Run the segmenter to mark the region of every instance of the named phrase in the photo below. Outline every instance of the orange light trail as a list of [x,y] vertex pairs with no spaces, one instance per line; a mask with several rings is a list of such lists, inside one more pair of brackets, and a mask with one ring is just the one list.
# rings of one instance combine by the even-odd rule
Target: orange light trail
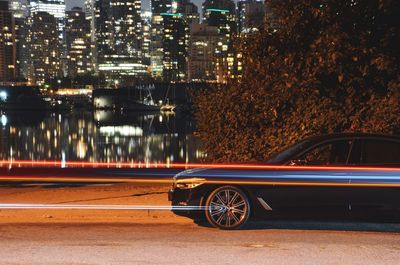
[[44,209],[63,210],[61,209],[75,210],[79,209],[80,210],[145,210],[168,211],[181,211],[206,210],[210,208],[205,206],[182,206],[160,205],[92,205],[70,204],[33,204],[11,203],[0,203],[0,209]]
[[138,177],[132,178],[106,178],[102,177],[96,178],[69,177],[63,176],[58,176],[52,177],[20,176],[0,176],[0,181],[26,182],[73,182],[96,183],[165,183],[172,184],[173,180],[171,179],[151,178],[153,179],[143,178],[136,178]]
[[[340,183],[314,182],[308,182],[290,181],[286,182],[278,181],[266,181],[244,180],[237,181],[235,180],[217,180],[195,179],[196,180],[188,179],[184,179],[177,182],[180,183],[193,183],[227,185],[255,185],[278,186],[308,186],[313,187],[317,186],[324,187],[400,187],[400,183],[354,183],[344,182]],[[65,177],[61,176],[53,177],[37,177],[15,176],[10,177],[0,177],[0,181],[23,182],[54,182],[69,183],[73,182],[94,183],[148,183],[173,184],[173,179],[159,179],[155,178],[151,179],[145,178],[136,178],[132,179],[124,178],[99,178]]]

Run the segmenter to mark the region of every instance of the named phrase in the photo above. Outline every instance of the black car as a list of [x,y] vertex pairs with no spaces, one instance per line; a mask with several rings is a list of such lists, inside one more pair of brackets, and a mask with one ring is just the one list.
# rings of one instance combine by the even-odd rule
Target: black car
[[221,229],[235,229],[246,223],[250,217],[259,218],[270,212],[298,212],[302,214],[311,212],[321,214],[325,212],[377,212],[384,210],[394,214],[400,212],[400,137],[394,136],[363,134],[337,134],[310,138],[296,143],[273,157],[264,165],[260,166],[250,165],[240,165],[229,167],[203,168],[188,170],[175,175],[173,186],[169,193],[169,198],[176,213],[181,214],[180,207],[193,210],[186,213],[189,217],[194,213],[203,213],[210,224]]

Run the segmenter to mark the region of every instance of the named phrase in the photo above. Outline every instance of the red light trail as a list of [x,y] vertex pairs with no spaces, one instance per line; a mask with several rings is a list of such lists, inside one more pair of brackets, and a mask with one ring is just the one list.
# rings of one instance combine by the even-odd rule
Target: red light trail
[[18,160],[4,160],[0,162],[0,166],[9,168],[16,167],[58,167],[62,168],[66,167],[91,168],[152,168],[156,169],[159,168],[182,169],[204,168],[217,169],[239,169],[270,170],[339,170],[372,171],[385,171],[400,172],[400,168],[371,167],[353,166],[299,166],[252,164],[228,164],[192,163],[157,163],[135,162],[95,162],[73,161],[69,161],[65,162],[61,161],[40,161]]

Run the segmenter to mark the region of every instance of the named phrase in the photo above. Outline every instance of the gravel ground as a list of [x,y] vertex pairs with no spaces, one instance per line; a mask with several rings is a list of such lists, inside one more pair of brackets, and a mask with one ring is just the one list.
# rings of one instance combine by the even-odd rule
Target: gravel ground
[[[0,265],[85,265],[158,264],[162,265],[175,264],[280,264],[366,265],[400,264],[400,224],[322,221],[280,220],[252,223],[243,230],[235,231],[222,231],[202,225],[196,224],[190,219],[177,216],[168,211],[55,210],[10,210],[0,209]],[[158,186],[118,184],[114,185],[79,186],[75,187],[45,186],[0,187],[0,204],[11,203],[80,204],[125,205],[169,205],[166,192],[169,186],[162,185]]]
[[287,229],[275,229],[273,223],[264,222],[240,231],[222,231],[194,224],[186,220],[179,223],[103,224],[10,224],[0,226],[0,264],[14,265],[18,264],[35,265],[77,264],[82,265],[163,264],[291,264],[368,265],[399,264],[400,256],[400,234],[391,232],[364,232],[342,231],[341,228],[346,228],[347,224],[328,223],[329,228],[337,227],[337,230],[313,230],[314,224],[310,223],[308,230],[296,229],[296,225],[292,228],[287,224]]

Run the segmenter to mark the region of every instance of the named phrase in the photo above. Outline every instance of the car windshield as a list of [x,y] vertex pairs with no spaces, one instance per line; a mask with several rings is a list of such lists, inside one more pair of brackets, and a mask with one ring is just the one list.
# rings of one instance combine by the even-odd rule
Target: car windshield
[[285,149],[282,151],[276,153],[270,157],[267,161],[268,164],[282,164],[287,162],[292,156],[307,146],[313,142],[310,140],[303,140],[301,141],[296,143],[289,146]]

